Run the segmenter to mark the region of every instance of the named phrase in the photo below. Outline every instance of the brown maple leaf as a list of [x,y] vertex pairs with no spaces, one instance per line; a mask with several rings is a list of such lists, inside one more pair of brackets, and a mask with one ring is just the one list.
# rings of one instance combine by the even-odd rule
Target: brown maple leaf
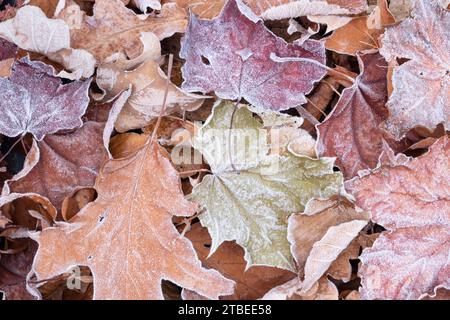
[[[211,242],[211,238],[206,228],[201,227],[200,223],[196,223],[191,228],[191,230],[186,233],[186,237],[191,241],[204,266],[215,269],[228,278],[236,281],[236,287],[233,295],[222,297],[226,300],[246,300],[259,299],[269,290],[295,277],[295,274],[289,271],[272,267],[260,266],[254,266],[246,270],[246,262],[244,259],[244,251],[240,246],[233,242],[224,242],[213,255],[209,256]],[[183,295],[190,298],[194,297],[194,293],[185,291]]]
[[427,294],[432,294],[439,285],[450,289],[450,267],[447,262],[450,249],[450,141],[446,135],[435,143],[427,154],[411,160],[403,155],[394,156],[390,149],[383,155],[381,166],[363,177],[354,178],[346,183],[346,189],[354,195],[357,205],[371,213],[373,221],[387,229],[375,242],[373,247],[364,251],[360,258],[363,264],[360,272],[362,279],[362,299],[418,299]]
[[0,103],[0,133],[10,137],[15,137],[29,132],[38,140],[42,140],[45,135],[54,133],[63,129],[71,129],[82,125],[81,117],[87,108],[89,100],[88,95],[89,81],[77,81],[63,85],[61,79],[54,76],[54,69],[44,63],[31,61],[26,57],[15,62],[9,78],[0,78],[0,89],[2,96]]
[[325,65],[325,55],[323,43],[313,40],[308,40],[303,43],[302,47],[286,43],[283,39],[276,36],[265,27],[262,21],[253,14],[238,0],[229,0],[219,17],[213,20],[200,20],[192,14],[187,32],[182,40],[180,57],[187,61],[182,68],[184,82],[181,87],[190,92],[200,91],[206,93],[214,91],[219,98],[234,100],[243,98],[255,106],[278,110],[284,110],[306,102],[304,95],[312,90],[314,83],[322,78],[326,74]]
[[100,172],[96,185],[98,196],[96,201],[89,204],[68,223],[60,223],[54,228],[48,228],[35,236],[39,246],[34,263],[34,269],[39,280],[63,273],[71,266],[85,265],[90,267],[94,278],[94,299],[162,299],[161,281],[165,279],[213,299],[233,292],[234,283],[220,275],[217,271],[203,269],[190,242],[179,234],[172,222],[172,216],[190,216],[195,213],[197,206],[187,201],[181,192],[179,178],[168,158],[161,153],[160,147],[150,140],[144,147],[131,157],[107,162]]
[[87,122],[79,129],[72,133],[61,135],[47,135],[43,140],[33,144],[32,148],[29,152],[29,157],[33,157],[35,161],[27,161],[31,164],[11,180],[6,181],[3,191],[3,195],[13,192],[20,193],[25,193],[27,192],[36,193],[48,198],[58,210],[60,210],[63,199],[71,194],[78,187],[86,187],[93,186],[100,167],[107,158],[107,154],[106,150],[103,146],[103,123]]
[[450,32],[450,12],[442,8],[437,1],[423,0],[416,0],[412,13],[413,18],[408,18],[396,26],[387,29],[382,40],[382,47],[379,52],[389,61],[399,58],[410,59],[398,67],[394,68],[393,79],[393,92],[389,99],[387,106],[390,112],[390,116],[386,123],[386,127],[398,139],[402,138],[408,131],[416,126],[421,126],[433,130],[438,124],[443,123],[446,129],[450,129]]

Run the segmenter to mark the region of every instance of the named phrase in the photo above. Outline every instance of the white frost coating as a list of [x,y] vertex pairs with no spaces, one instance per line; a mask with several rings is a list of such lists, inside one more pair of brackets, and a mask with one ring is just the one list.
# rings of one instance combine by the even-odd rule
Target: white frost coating
[[109,144],[111,135],[114,129],[115,123],[123,107],[130,96],[132,91],[131,86],[129,89],[121,94],[114,103],[110,111],[108,119],[104,129],[103,138],[104,146],[107,151],[109,158],[113,160],[113,157],[109,150]]
[[[238,107],[234,115],[233,128],[240,130],[240,136],[246,135],[252,137],[245,149],[263,151],[256,154],[246,152],[242,148],[230,153],[227,147],[229,134],[219,135],[218,132],[229,130],[234,105],[230,103],[222,103],[215,106],[210,117],[194,138],[193,146],[204,155],[211,167],[213,175],[207,175],[200,184],[196,185],[190,198],[207,210],[200,217],[201,224],[208,228],[212,238],[210,255],[225,241],[235,241],[245,249],[245,258],[248,268],[254,265],[273,266],[293,271],[294,267],[287,239],[287,218],[289,214],[302,211],[311,197],[327,197],[338,193],[342,184],[342,175],[333,172],[333,163],[328,159],[317,160],[290,154],[284,157],[276,155],[267,155],[267,133],[262,133],[263,140],[247,133],[258,131],[262,126],[245,106]],[[217,149],[218,144],[223,148]],[[240,171],[235,172],[233,167]]]
[[255,23],[256,23],[259,21],[261,21],[261,18],[256,15],[246,4],[241,1],[243,0],[236,0],[236,2],[239,8],[241,13],[245,15],[248,19]]
[[1,36],[14,43],[22,49],[45,54],[54,53],[62,49],[70,48],[70,33],[68,25],[62,20],[58,19],[48,19],[43,11],[39,7],[31,6],[25,6],[18,10],[15,17],[0,23],[0,36]]
[[61,79],[54,77],[54,68],[41,62],[30,61],[28,56],[15,62],[10,78],[0,78],[0,88],[3,94],[3,98],[0,102],[0,132],[8,136],[13,137],[29,132],[38,140],[42,140],[45,135],[53,133],[63,129],[71,129],[82,125],[81,117],[85,112],[89,102],[88,89],[92,80],[73,82],[65,85],[61,85]]
[[137,7],[138,7],[141,12],[146,13],[148,8],[156,10],[161,10],[161,5],[160,0],[132,0],[133,4]]
[[235,53],[242,57],[241,58],[244,62],[250,58],[253,54],[253,53],[250,48],[245,48],[243,49],[238,51]]
[[423,126],[432,130],[439,124],[443,123],[446,129],[450,129],[450,32],[450,12],[444,9],[435,1],[417,0],[413,9],[412,17],[403,21],[398,25],[387,29],[383,37],[380,52],[388,62],[397,58],[406,58],[410,60],[394,69],[393,80],[393,92],[387,104],[390,112],[390,116],[386,123],[386,128],[399,140],[406,134],[408,130],[416,126]]
[[351,10],[333,4],[329,4],[325,1],[305,0],[292,1],[292,2],[273,7],[267,10],[260,15],[264,20],[277,20],[289,18],[294,18],[302,16],[313,15],[341,15],[352,14]]
[[345,250],[353,239],[355,239],[363,227],[367,225],[367,221],[363,220],[355,220],[330,227],[322,239],[314,244],[305,264],[305,277],[302,290],[304,292],[308,291],[325,273],[330,266],[337,258],[341,252]]

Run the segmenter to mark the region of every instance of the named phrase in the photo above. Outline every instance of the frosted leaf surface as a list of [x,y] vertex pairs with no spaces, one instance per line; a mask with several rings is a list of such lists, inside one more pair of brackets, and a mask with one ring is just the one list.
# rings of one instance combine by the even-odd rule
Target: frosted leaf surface
[[72,133],[61,135],[48,135],[30,150],[31,156],[37,156],[39,160],[27,173],[6,182],[3,193],[15,192],[20,193],[32,192],[48,198],[57,209],[60,210],[63,199],[71,194],[78,187],[86,187],[93,186],[100,167],[107,158],[107,153],[103,145],[103,132],[104,124],[92,122],[86,122],[83,127]]
[[179,234],[171,220],[174,215],[190,217],[196,211],[196,205],[185,200],[180,188],[179,178],[169,159],[161,153],[159,146],[149,141],[146,145],[133,156],[119,160],[111,160],[103,167],[96,182],[98,197],[95,202],[89,204],[68,223],[60,223],[33,236],[40,245],[33,266],[38,279],[45,279],[64,273],[71,267],[78,265],[88,265],[92,271],[94,279],[94,299],[163,299],[161,281],[165,279],[212,299],[233,293],[234,282],[223,277],[217,271],[203,269],[190,242]]
[[224,8],[220,16],[212,20],[200,20],[195,15],[191,15],[188,29],[182,40],[180,57],[187,61],[182,68],[184,81],[181,87],[190,92],[200,91],[206,93],[214,91],[220,98],[233,100],[244,98],[253,105],[275,110],[281,110],[290,108],[306,102],[304,94],[309,93],[313,88],[314,83],[318,81],[326,74],[326,70],[320,65],[325,63],[325,52],[323,43],[312,40],[305,41],[301,47],[294,44],[289,44],[269,31],[264,25],[262,21],[255,17],[247,7],[239,1],[230,0]]
[[212,255],[223,241],[234,240],[245,249],[245,258],[248,267],[255,265],[271,266],[293,270],[293,261],[287,239],[287,219],[291,213],[303,211],[305,204],[313,197],[327,197],[339,192],[342,181],[341,173],[333,173],[333,161],[329,157],[317,160],[306,157],[290,154],[286,156],[268,155],[267,138],[266,132],[246,107],[238,107],[234,115],[233,128],[236,136],[247,141],[246,147],[241,149],[239,143],[228,146],[228,134],[234,106],[227,101],[215,106],[212,115],[194,138],[194,145],[203,155],[211,167],[213,174],[205,176],[202,182],[195,187],[190,197],[194,201],[200,204],[204,211],[199,217],[202,224],[207,227],[212,237],[211,253]]
[[319,135],[317,146],[319,156],[333,156],[337,158],[336,164],[342,171],[346,178],[350,178],[356,175],[359,170],[374,168],[377,164],[383,148],[383,139],[389,140],[389,135],[379,127],[388,115],[384,104],[388,101],[387,90],[387,64],[378,53],[369,53],[364,55],[358,55],[361,72],[351,87],[344,89],[340,98],[334,109],[322,123],[318,125]]
[[405,159],[405,157],[390,157],[390,163],[386,161],[367,175],[346,182],[346,189],[355,197],[357,205],[371,213],[373,221],[387,229],[375,242],[372,248],[364,250],[361,256],[362,266],[360,272],[362,279],[362,299],[417,299],[426,294],[432,294],[435,288],[439,286],[450,287],[448,256],[450,249],[450,142],[448,137],[442,137],[432,146],[427,154],[414,159]]
[[89,103],[88,92],[90,81],[77,81],[63,85],[60,78],[53,76],[54,69],[44,63],[31,61],[26,57],[14,63],[10,78],[0,78],[0,89],[2,96],[0,103],[0,132],[6,136],[13,137],[27,133],[31,133],[38,140],[42,140],[45,135],[54,133],[63,129],[71,129],[82,125],[81,117],[84,113]]
[[382,40],[382,47],[379,52],[389,61],[399,58],[405,58],[410,60],[394,68],[393,79],[393,92],[389,99],[387,106],[390,112],[390,116],[386,123],[386,128],[398,139],[402,138],[408,131],[416,126],[421,126],[433,130],[438,124],[442,123],[446,129],[450,129],[450,32],[450,12],[444,9],[435,1],[417,0],[412,11],[413,18],[409,18],[403,21],[398,25],[387,29]]

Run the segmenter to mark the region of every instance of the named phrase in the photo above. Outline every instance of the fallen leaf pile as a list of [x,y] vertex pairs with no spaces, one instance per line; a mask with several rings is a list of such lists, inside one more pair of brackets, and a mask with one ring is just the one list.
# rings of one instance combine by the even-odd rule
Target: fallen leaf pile
[[93,299],[280,299],[284,300],[447,299],[450,293],[450,10],[449,1],[429,0],[388,1],[342,0],[0,0],[0,292],[2,299],[88,300]]

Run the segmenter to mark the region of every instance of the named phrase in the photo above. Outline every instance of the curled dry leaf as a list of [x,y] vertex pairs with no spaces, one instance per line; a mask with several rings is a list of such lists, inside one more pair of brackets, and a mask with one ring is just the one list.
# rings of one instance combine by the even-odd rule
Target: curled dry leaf
[[335,31],[331,36],[326,39],[325,45],[327,49],[344,54],[356,55],[358,51],[377,49],[379,48],[379,38],[384,32],[385,27],[394,24],[395,20],[388,9],[387,0],[379,0],[377,5],[369,16],[365,16],[353,18],[349,23]]
[[450,212],[450,142],[448,137],[443,137],[436,142],[425,155],[414,159],[409,159],[402,155],[394,157],[391,150],[384,157],[381,166],[362,177],[352,179],[346,183],[346,189],[354,195],[357,205],[371,213],[373,221],[387,229],[375,242],[372,248],[364,250],[360,258],[363,264],[360,272],[362,279],[362,299],[418,299],[424,295],[433,293],[434,289],[439,286],[450,287],[450,268],[448,264]]
[[408,18],[396,26],[387,29],[383,37],[380,52],[388,62],[401,57],[410,60],[395,68],[392,79],[393,83],[393,92],[389,99],[387,106],[390,112],[390,116],[386,123],[386,127],[398,139],[402,138],[409,129],[420,126],[433,130],[438,124],[443,123],[446,129],[450,129],[450,32],[450,11],[443,9],[436,1],[416,0],[412,14],[413,18]]
[[0,36],[5,38],[14,43],[22,49],[42,54],[54,61],[61,63],[67,69],[74,72],[73,74],[63,73],[63,75],[72,79],[87,78],[91,76],[94,72],[95,60],[90,53],[83,50],[76,50],[71,48],[69,27],[66,22],[60,19],[49,19],[39,7],[31,6],[24,6],[18,10],[16,16],[12,19],[0,23]]
[[[339,192],[343,177],[338,173],[333,173],[332,159],[326,158],[318,160],[291,154],[287,156],[269,155],[269,148],[267,144],[267,131],[262,129],[262,124],[257,121],[245,106],[233,108],[232,103],[224,102],[215,106],[211,116],[193,139],[193,144],[203,155],[210,166],[213,174],[205,176],[200,184],[196,185],[190,197],[205,210],[199,217],[202,224],[207,228],[212,237],[211,254],[215,252],[222,242],[234,240],[245,249],[245,257],[248,267],[256,265],[270,266],[293,270],[294,266],[286,237],[287,231],[286,219],[291,213],[303,211],[305,205],[309,199],[316,197],[327,197]],[[234,141],[234,139],[244,139],[247,144],[228,145],[227,141]]]
[[146,13],[148,9],[155,10],[161,10],[161,4],[160,0],[132,0],[132,2],[141,12]]
[[338,300],[338,290],[334,284],[324,276],[319,281],[315,283],[313,287],[306,292],[302,291],[303,285],[299,278],[297,277],[286,283],[274,288],[267,293],[261,300]]
[[360,246],[356,244],[349,245],[368,222],[369,218],[367,213],[358,211],[350,201],[343,197],[336,197],[325,200],[313,199],[308,202],[304,212],[291,215],[288,222],[288,239],[291,245],[291,251],[298,265],[299,275],[303,280],[303,291],[308,291],[321,276],[328,274],[339,280],[349,281],[352,272],[349,260],[357,258]]
[[0,90],[3,96],[0,102],[0,133],[10,137],[31,133],[39,142],[46,134],[51,134],[63,129],[71,129],[82,125],[81,117],[84,113],[89,103],[88,92],[90,81],[77,81],[63,85],[60,78],[53,76],[54,69],[44,63],[31,61],[26,57],[14,63],[10,78],[0,78]]
[[[337,15],[356,14],[364,12],[367,8],[367,3],[363,0],[352,0],[348,1],[336,0],[242,0],[257,15],[266,20],[276,20],[311,15],[315,16],[326,15]],[[211,19],[217,17],[220,13],[227,0],[170,0],[170,2],[176,2],[180,7],[192,10],[193,13],[203,19]]]
[[39,244],[33,267],[39,280],[62,274],[72,266],[83,265],[90,267],[94,278],[94,299],[162,299],[161,280],[165,279],[210,298],[214,299],[221,295],[232,294],[234,284],[215,271],[203,269],[190,242],[178,233],[172,222],[172,216],[192,216],[197,206],[185,200],[180,190],[179,178],[169,161],[154,142],[149,141],[141,150],[131,157],[120,160],[111,160],[102,168],[96,183],[98,197],[95,202],[89,204],[68,223],[60,223],[53,228],[48,228],[33,236]]
[[34,165],[26,167],[26,172],[22,172],[11,180],[5,182],[3,191],[3,195],[11,192],[20,193],[31,192],[36,193],[48,198],[59,211],[60,211],[63,199],[73,193],[77,187],[88,187],[93,186],[100,167],[107,158],[107,153],[103,146],[103,133],[104,123],[87,122],[79,129],[72,133],[61,135],[47,135],[43,140],[33,144],[28,156],[39,159]]
[[[209,256],[211,239],[206,228],[201,227],[198,222],[191,227],[191,230],[186,233],[186,237],[191,241],[204,266],[210,268],[217,270],[226,277],[236,282],[236,286],[233,295],[223,297],[222,299],[243,300],[259,299],[267,292],[271,289],[295,277],[295,274],[289,271],[271,267],[255,266],[247,269],[243,250],[240,246],[232,242],[224,242],[215,253]],[[185,297],[193,297],[193,292],[184,292]]]
[[304,95],[312,90],[314,83],[322,78],[326,73],[325,64],[325,51],[322,43],[314,40],[306,40],[301,47],[293,44],[289,44],[269,31],[260,19],[253,14],[240,0],[229,0],[227,4],[219,17],[213,20],[199,20],[195,15],[191,15],[188,29],[182,40],[180,57],[187,61],[182,68],[184,81],[181,87],[190,92],[200,91],[206,93],[214,91],[218,97],[225,99],[236,100],[243,98],[255,106],[276,110],[283,110],[307,102]]
[[131,59],[138,57],[141,53],[143,48],[140,38],[141,32],[153,32],[160,40],[171,36],[177,32],[184,32],[187,25],[187,20],[185,12],[174,4],[166,4],[162,6],[161,13],[157,14],[153,13],[149,15],[138,15],[131,10],[125,7],[121,0],[97,0],[94,5],[92,17],[85,13],[76,5],[70,5],[63,10],[60,15],[65,21],[78,21],[71,26],[70,35],[72,46],[79,49],[84,49],[90,52],[97,60],[99,64],[103,63],[109,56],[118,52]]
[[201,106],[204,100],[204,96],[192,94],[185,92],[172,83],[167,87],[167,77],[161,69],[156,61],[160,56],[160,48],[159,41],[152,33],[140,35],[144,48],[143,55],[133,60],[125,60],[120,58],[115,62],[102,65],[98,70],[97,75],[97,83],[101,90],[105,92],[103,99],[110,100],[131,86],[131,94],[122,109],[115,123],[115,127],[118,132],[124,132],[132,129],[141,128],[149,124],[151,120],[157,118],[161,113],[166,87],[168,91],[165,106],[164,116],[179,111],[191,111],[195,110]]
[[389,140],[389,135],[379,127],[388,116],[385,104],[388,98],[387,93],[387,65],[383,58],[377,53],[367,53],[358,57],[361,73],[355,80],[355,82],[351,87],[344,89],[340,98],[334,109],[322,123],[317,126],[319,133],[317,151],[320,156],[333,156],[337,157],[336,164],[342,171],[346,178],[350,178],[356,175],[359,170],[374,168],[382,151],[383,139]]

